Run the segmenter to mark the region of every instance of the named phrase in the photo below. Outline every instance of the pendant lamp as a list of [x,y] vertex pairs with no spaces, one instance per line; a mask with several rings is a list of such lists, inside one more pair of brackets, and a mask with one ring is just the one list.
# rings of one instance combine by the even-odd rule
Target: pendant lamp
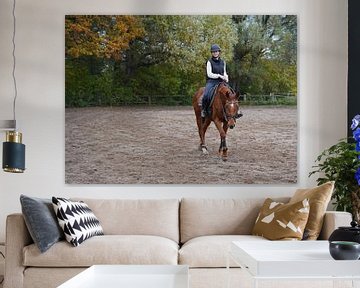
[[13,120],[6,120],[0,121],[0,130],[6,131],[6,138],[4,143],[3,141],[3,150],[2,167],[5,172],[16,173],[23,173],[25,169],[25,146],[22,142],[22,133],[17,131],[16,118],[16,109],[17,89],[15,73],[16,65],[15,49],[16,21],[15,11],[16,5],[16,0],[13,0],[13,7],[12,11],[13,21],[13,35],[12,39],[13,49],[12,55],[13,57],[13,67],[12,74],[14,86],[13,114]]

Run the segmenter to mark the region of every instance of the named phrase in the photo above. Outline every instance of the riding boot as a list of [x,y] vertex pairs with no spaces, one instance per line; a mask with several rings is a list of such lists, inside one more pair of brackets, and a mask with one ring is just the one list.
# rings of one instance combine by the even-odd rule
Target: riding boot
[[235,117],[236,118],[238,119],[239,118],[243,116],[243,113],[239,110]]
[[201,113],[201,117],[204,118],[206,117],[206,109],[202,108]]

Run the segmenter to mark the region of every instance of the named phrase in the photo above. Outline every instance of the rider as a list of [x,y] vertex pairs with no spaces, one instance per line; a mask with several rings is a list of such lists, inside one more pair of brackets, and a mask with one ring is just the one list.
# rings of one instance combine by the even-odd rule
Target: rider
[[210,104],[211,92],[212,88],[218,84],[223,81],[228,82],[228,76],[226,70],[226,64],[224,60],[220,58],[220,54],[221,50],[219,45],[213,44],[210,49],[212,57],[207,61],[206,66],[206,84],[202,101],[202,106],[201,117],[205,117],[210,114]]

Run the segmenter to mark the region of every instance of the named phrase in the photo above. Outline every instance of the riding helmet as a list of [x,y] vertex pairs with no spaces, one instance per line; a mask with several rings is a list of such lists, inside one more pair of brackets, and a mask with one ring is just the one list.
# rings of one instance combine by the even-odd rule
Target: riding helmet
[[211,45],[211,50],[209,51],[213,52],[220,51],[221,53],[221,49],[219,45],[215,44]]

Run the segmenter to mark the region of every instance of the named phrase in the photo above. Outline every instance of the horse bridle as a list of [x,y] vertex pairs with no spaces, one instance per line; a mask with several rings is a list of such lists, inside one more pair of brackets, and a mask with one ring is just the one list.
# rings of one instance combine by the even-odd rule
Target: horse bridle
[[[226,102],[224,106],[223,107],[223,111],[225,120],[228,121],[231,119],[234,119],[236,122],[237,114],[238,114],[237,112],[239,108],[239,101],[237,100],[226,100]],[[226,112],[226,108],[232,105],[236,105],[237,107],[235,115],[228,115]]]

